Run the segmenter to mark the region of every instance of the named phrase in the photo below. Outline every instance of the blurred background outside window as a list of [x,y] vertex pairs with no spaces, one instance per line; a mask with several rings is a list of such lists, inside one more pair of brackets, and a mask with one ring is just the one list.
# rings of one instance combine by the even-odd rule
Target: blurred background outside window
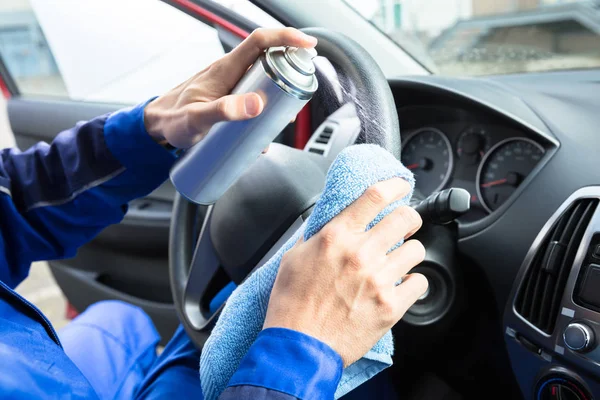
[[[158,0],[2,0],[0,4],[0,57],[23,95],[56,96],[79,100],[131,104],[166,91],[221,56],[224,52],[215,29]],[[481,75],[596,67],[600,65],[600,0],[340,0],[349,4],[434,73],[450,75]],[[218,2],[265,26],[279,26],[277,22],[247,0],[219,0]]]
[[[215,29],[158,0],[1,0],[0,5],[0,57],[23,95],[64,97],[76,100],[121,103],[126,104],[135,103],[164,92],[196,73],[223,55],[224,51]],[[246,0],[219,0],[217,2],[264,26],[279,26],[276,21]]]
[[433,72],[445,75],[468,76],[588,68],[600,66],[600,2],[595,0],[373,0],[344,0]]

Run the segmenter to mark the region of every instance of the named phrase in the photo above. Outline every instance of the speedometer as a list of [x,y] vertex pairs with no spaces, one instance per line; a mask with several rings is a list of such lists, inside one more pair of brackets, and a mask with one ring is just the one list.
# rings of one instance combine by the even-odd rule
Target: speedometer
[[425,197],[443,188],[449,180],[453,164],[453,154],[451,145],[446,135],[440,130],[433,128],[424,128],[415,132],[407,138],[402,149],[401,158],[403,164],[415,174],[416,181],[415,186]]
[[524,138],[511,138],[500,142],[490,149],[481,162],[477,175],[477,191],[482,205],[488,212],[492,212],[502,205],[513,193],[534,168],[543,156],[544,150],[542,146],[532,140]]

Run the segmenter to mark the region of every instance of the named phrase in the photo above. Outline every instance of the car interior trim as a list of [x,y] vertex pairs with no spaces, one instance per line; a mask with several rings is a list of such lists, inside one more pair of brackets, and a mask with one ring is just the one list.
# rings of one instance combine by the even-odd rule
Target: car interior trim
[[[454,86],[459,86],[462,81],[458,78],[453,86],[439,82],[432,76],[426,77],[406,77],[391,78],[390,83],[396,82],[407,84],[412,84],[420,86],[426,86],[448,93],[450,93],[478,104],[494,112],[502,115],[514,121],[551,143],[554,147],[559,148],[560,143],[542,121],[535,121],[541,124],[537,126],[531,121],[526,120],[521,116],[505,107],[506,104],[492,104],[481,96],[467,91],[466,86],[459,88]],[[525,104],[523,99],[519,97],[513,98],[519,100],[528,111],[533,112],[529,106]],[[511,93],[507,91],[505,95]]]
[[203,7],[190,0],[169,0],[173,3],[192,13],[218,25],[230,32],[240,37],[240,38],[244,38],[248,36],[248,32],[245,30],[219,16],[209,11]]
[[0,90],[6,99],[10,99],[12,95],[19,95],[19,89],[8,70],[0,54]]
[[[600,232],[600,209],[596,209],[580,243],[562,296],[559,310],[573,310],[573,313],[559,312],[553,332],[549,334],[544,332],[520,315],[516,308],[517,294],[521,288],[528,270],[532,265],[532,261],[540,249],[541,244],[546,240],[550,231],[566,210],[579,200],[586,199],[600,199],[600,186],[590,186],[579,189],[568,198],[557,210],[543,227],[533,242],[524,260],[516,278],[507,308],[505,319],[506,327],[520,334],[526,335],[536,342],[541,348],[552,349],[570,362],[596,375],[600,374],[600,351],[582,354],[566,349],[562,333],[568,324],[574,321],[583,320],[594,325],[595,329],[600,327],[600,313],[585,307],[576,303],[573,298],[577,281],[592,239],[595,233]],[[562,351],[556,351],[557,347]]]

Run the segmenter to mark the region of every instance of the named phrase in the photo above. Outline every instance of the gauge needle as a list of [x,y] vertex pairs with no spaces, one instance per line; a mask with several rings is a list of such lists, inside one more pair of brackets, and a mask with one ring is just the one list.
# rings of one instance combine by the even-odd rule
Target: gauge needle
[[418,162],[410,164],[406,166],[409,170],[420,169],[427,171],[433,167],[433,162],[429,158],[423,157]]
[[485,188],[494,186],[504,184],[508,182],[508,180],[507,178],[504,178],[500,179],[482,184],[480,186]]

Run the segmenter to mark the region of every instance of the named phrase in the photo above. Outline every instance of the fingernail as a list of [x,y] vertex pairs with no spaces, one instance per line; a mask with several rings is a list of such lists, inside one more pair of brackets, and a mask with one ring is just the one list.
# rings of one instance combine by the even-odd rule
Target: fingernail
[[254,116],[258,114],[260,110],[260,106],[258,96],[254,95],[249,95],[245,97],[245,110],[247,115],[250,116]]
[[317,46],[316,45],[318,41],[317,38],[314,37],[303,33],[302,32],[303,40],[309,43],[313,46]]

